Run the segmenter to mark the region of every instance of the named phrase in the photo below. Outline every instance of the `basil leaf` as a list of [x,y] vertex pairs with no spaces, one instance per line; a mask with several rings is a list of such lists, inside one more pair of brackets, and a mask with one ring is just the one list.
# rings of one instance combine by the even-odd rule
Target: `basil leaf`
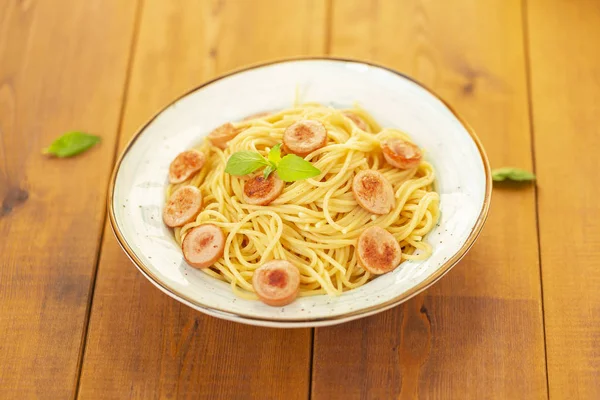
[[275,171],[276,169],[277,168],[272,165],[270,165],[266,167],[263,172],[264,179],[267,179],[271,173]]
[[43,154],[50,154],[60,158],[70,157],[81,153],[87,150],[96,144],[100,142],[101,138],[98,136],[76,131],[64,134],[53,142],[49,147],[42,150]]
[[270,162],[275,164],[276,167],[279,162],[280,162],[281,158],[281,143],[280,143],[276,145],[269,151],[268,155],[268,159]]
[[263,156],[256,152],[250,151],[240,151],[231,155],[227,162],[225,172],[237,176],[242,176],[253,172],[257,169],[261,167],[270,165],[268,161]]
[[492,177],[493,181],[503,181],[508,180],[522,182],[526,182],[535,180],[535,175],[528,171],[522,169],[510,167],[505,167],[501,168],[492,170]]
[[300,157],[293,154],[288,154],[282,158],[277,167],[277,174],[283,181],[290,182],[310,178],[318,175],[322,172],[309,162]]

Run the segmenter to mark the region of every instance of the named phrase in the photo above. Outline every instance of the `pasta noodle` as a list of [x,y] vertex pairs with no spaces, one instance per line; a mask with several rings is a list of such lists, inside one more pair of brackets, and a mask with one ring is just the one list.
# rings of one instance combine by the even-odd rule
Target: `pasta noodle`
[[[366,111],[358,107],[347,110],[340,110],[312,103],[308,103],[258,118],[232,124],[235,128],[244,129],[222,150],[206,140],[196,148],[207,156],[204,167],[184,182],[167,186],[167,198],[177,189],[185,184],[199,187],[204,200],[204,207],[194,221],[174,229],[175,240],[180,244],[190,229],[205,223],[211,223],[222,229],[226,238],[223,256],[209,268],[201,270],[215,278],[229,283],[236,295],[248,299],[257,299],[252,284],[253,271],[271,259],[287,260],[300,270],[300,296],[324,294],[335,296],[365,284],[375,276],[360,266],[355,249],[357,239],[363,230],[371,226],[378,226],[390,232],[399,243],[402,250],[402,260],[417,260],[429,257],[433,249],[423,239],[439,220],[439,196],[434,190],[434,170],[428,162],[422,160],[416,168],[401,170],[386,163],[380,147],[381,141],[392,138],[411,140],[406,134],[396,129],[382,129]],[[244,182],[248,177],[233,176],[224,172],[229,156],[237,151],[252,150],[267,156],[269,149],[281,142],[284,130],[294,122],[307,119],[320,121],[327,128],[327,145],[309,154],[306,159],[322,171],[319,176],[286,184],[284,191],[268,206],[246,205],[242,199]],[[395,197],[395,207],[386,215],[375,215],[360,207],[352,194],[352,179],[359,170],[376,169],[391,183]],[[343,112],[350,111],[367,123],[372,133],[363,131]]]

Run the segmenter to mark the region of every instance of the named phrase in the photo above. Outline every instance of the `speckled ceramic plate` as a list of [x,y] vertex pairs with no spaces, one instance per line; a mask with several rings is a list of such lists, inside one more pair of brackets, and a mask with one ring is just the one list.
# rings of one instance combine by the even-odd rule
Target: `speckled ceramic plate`
[[[195,309],[213,316],[243,323],[275,327],[298,327],[330,325],[370,315],[390,308],[412,297],[437,281],[462,258],[475,241],[486,219],[491,193],[490,169],[484,150],[472,129],[446,104],[435,94],[410,78],[387,68],[356,61],[336,59],[297,59],[273,62],[240,70],[206,83],[171,103],[142,127],[129,144],[116,165],[109,190],[108,207],[111,224],[121,246],[144,276],[165,293]],[[188,266],[169,229],[162,223],[161,214],[169,164],[178,153],[196,144],[215,127],[227,121],[238,120],[255,112],[291,107],[297,89],[302,101],[318,102],[337,107],[351,107],[356,101],[374,116],[382,126],[399,128],[409,133],[415,142],[424,149],[437,174],[436,187],[441,197],[441,219],[438,225],[426,238],[434,247],[433,255],[425,261],[405,261],[399,268],[339,297],[319,296],[299,298],[289,306],[274,308],[259,302],[236,298],[228,285]]]

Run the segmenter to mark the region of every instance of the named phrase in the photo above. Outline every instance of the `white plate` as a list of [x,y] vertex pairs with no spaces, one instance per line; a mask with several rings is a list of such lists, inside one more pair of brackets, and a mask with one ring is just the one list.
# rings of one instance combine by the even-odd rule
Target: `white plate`
[[[486,219],[491,193],[491,181],[489,165],[483,149],[473,130],[435,94],[410,78],[383,67],[356,61],[336,59],[296,59],[275,62],[243,69],[206,83],[173,102],[141,128],[126,148],[114,170],[109,191],[108,208],[112,227],[122,247],[138,268],[153,284],[172,297],[200,311],[220,318],[256,325],[278,327],[298,327],[331,325],[373,314],[390,308],[410,298],[434,283],[462,258],[475,241]],[[339,297],[319,296],[299,298],[289,306],[274,308],[259,302],[236,298],[228,285],[188,266],[170,231],[162,222],[161,213],[169,163],[178,153],[200,142],[205,135],[222,123],[237,120],[259,111],[291,107],[297,89],[302,102],[318,102],[336,107],[350,107],[356,102],[370,112],[382,126],[403,129],[425,151],[437,174],[436,188],[440,194],[441,221],[425,239],[434,247],[433,255],[425,261],[405,261],[399,268]]]

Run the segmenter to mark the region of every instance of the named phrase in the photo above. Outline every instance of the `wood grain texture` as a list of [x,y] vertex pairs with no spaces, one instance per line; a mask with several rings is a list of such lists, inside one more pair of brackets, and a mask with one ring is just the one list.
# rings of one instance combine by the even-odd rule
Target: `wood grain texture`
[[[534,189],[527,187],[521,190],[495,189],[488,222],[478,242],[468,255],[452,272],[424,294],[397,308],[377,316],[336,327],[315,329],[312,395],[314,399],[353,398],[377,398],[538,399],[547,397]],[[433,88],[458,109],[474,127],[486,148],[493,167],[512,165],[532,169],[522,9],[519,1],[498,1],[481,2],[462,0],[457,2],[391,1],[364,2],[355,0],[334,2],[331,32],[333,55],[357,57],[375,61],[408,73]]]
[[[311,330],[276,330],[244,326],[205,316],[169,298],[145,280],[126,257],[112,235],[106,235],[103,243],[80,386],[80,398],[185,398],[230,399],[269,398],[303,399],[308,398],[311,339]],[[307,54],[320,54],[324,51],[325,5],[322,1],[190,1],[177,2],[145,1],[134,61],[121,139],[121,148],[140,124],[157,110],[182,93],[217,74],[251,63],[279,57]]]
[[[105,215],[105,195],[115,147],[133,25],[135,3],[116,0],[99,0],[80,2],[46,0],[42,1],[5,1],[0,2],[0,203],[0,398],[41,398],[62,399],[71,397],[75,392],[83,334],[87,321],[87,309]],[[79,129],[102,136],[102,143],[85,154],[69,159],[52,159],[41,154],[41,150],[62,132]]]
[[596,1],[547,1],[529,0],[527,10],[529,37],[532,110],[536,153],[536,169],[538,176],[539,218],[550,397],[556,399],[600,399],[600,220],[600,192],[597,177],[600,166],[597,152],[600,147],[600,48],[598,42],[600,35],[600,3]]

